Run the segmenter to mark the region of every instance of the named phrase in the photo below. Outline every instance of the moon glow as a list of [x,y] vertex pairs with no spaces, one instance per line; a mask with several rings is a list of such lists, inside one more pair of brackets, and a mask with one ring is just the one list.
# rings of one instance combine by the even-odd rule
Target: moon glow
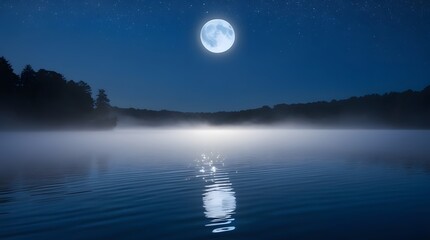
[[207,50],[213,53],[220,53],[224,52],[228,50],[233,46],[235,39],[235,33],[233,27],[226,21],[222,19],[213,19],[204,24],[201,30],[200,34],[200,38],[203,45]]

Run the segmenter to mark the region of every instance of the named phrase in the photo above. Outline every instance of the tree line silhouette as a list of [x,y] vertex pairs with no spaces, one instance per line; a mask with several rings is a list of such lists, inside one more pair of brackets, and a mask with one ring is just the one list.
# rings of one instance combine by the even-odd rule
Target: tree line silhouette
[[279,104],[272,107],[268,106],[264,106],[260,108],[228,112],[200,113],[189,113],[170,111],[165,110],[159,111],[129,108],[127,109],[114,107],[113,110],[118,117],[129,117],[129,119],[135,119],[134,124],[141,125],[165,125],[179,123],[206,123],[212,125],[264,124],[288,124],[301,126],[339,128],[370,128],[430,128],[430,85],[421,91],[415,91],[409,90],[402,92],[392,92],[381,95],[379,94],[373,94],[360,97],[353,97],[342,100],[323,101],[301,104]]
[[1,56],[0,61],[0,127],[6,127],[21,126],[25,125],[42,127],[55,126],[103,127],[112,127],[116,125],[116,120],[110,113],[111,108],[108,97],[103,89],[99,90],[96,100],[93,99],[91,87],[86,83],[82,81],[76,82],[72,80],[66,80],[62,74],[56,72],[43,69],[36,71],[29,65],[25,66],[20,75],[15,74],[13,68],[5,58]]
[[129,123],[139,126],[150,126],[189,123],[202,123],[214,125],[261,124],[292,124],[331,127],[380,127],[403,128],[430,128],[430,85],[421,91],[390,92],[382,95],[374,94],[341,100],[323,101],[301,104],[283,104],[239,111],[225,112],[202,112],[192,113],[162,110],[158,111],[143,109],[111,107],[110,102],[105,90],[99,89],[95,101],[92,97],[91,87],[83,81],[76,82],[72,80],[67,80],[59,73],[42,69],[36,71],[29,65],[25,66],[20,75],[15,74],[11,66],[5,58],[1,56],[0,61],[0,128],[27,124],[31,126],[71,126],[109,128],[115,126],[118,119],[128,120],[133,119]]

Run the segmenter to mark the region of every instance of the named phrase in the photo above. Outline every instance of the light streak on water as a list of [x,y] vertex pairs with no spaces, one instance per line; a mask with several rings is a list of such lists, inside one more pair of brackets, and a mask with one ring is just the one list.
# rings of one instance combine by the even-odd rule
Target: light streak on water
[[205,181],[206,185],[202,195],[203,197],[203,204],[205,217],[210,221],[204,226],[213,228],[212,233],[218,233],[236,230],[233,224],[235,220],[233,217],[236,209],[236,199],[234,190],[230,181],[228,173],[224,167],[224,157],[219,154],[210,153],[208,154],[202,154],[199,159],[196,160],[196,166],[198,170],[198,173],[196,177],[200,178]]

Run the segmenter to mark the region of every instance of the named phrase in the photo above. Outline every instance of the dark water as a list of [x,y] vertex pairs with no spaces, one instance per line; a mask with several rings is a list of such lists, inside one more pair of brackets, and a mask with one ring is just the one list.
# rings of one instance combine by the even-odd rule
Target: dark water
[[171,130],[127,130],[108,132],[56,132],[0,133],[0,239],[388,239],[430,239],[430,131],[334,130],[225,129]]

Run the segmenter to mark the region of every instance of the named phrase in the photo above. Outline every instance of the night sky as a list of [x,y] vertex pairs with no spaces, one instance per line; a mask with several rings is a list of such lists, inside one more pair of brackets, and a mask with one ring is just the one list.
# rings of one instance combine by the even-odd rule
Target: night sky
[[[62,73],[68,80],[82,80],[90,84],[95,92],[99,88],[105,88],[114,106],[191,111],[237,110],[281,103],[293,103],[337,99],[357,95],[411,89],[418,90],[430,84],[430,1],[403,1],[399,0],[385,1],[323,1],[319,0],[305,1],[238,1],[217,0],[211,1],[147,1],[143,0],[103,1],[62,1],[0,0],[0,54],[10,61],[18,74],[26,64],[31,64],[34,69],[44,68]],[[207,20],[221,18],[230,22],[236,32],[236,43],[227,53],[215,54],[204,49],[199,38],[200,29]]]

